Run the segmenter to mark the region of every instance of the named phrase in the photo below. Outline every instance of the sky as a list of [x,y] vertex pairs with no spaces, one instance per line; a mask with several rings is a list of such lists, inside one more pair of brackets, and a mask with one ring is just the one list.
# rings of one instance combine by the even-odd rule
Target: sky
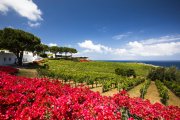
[[180,0],[0,0],[0,29],[7,27],[24,30],[32,33],[40,38],[41,38],[42,43],[52,46],[56,45],[59,46],[64,46],[76,48],[79,52],[74,56],[87,56],[93,60],[180,60]]

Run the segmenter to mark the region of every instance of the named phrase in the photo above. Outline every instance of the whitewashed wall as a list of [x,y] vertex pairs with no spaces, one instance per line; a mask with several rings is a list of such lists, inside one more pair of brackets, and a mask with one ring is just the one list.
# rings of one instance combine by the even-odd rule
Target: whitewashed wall
[[[3,52],[0,51],[0,65],[7,65],[14,64],[16,60],[17,57],[12,53],[7,51]],[[29,63],[34,61],[38,61],[42,59],[42,58],[36,55],[35,54],[34,56],[32,52],[26,52],[26,50],[23,54],[23,63]]]
[[33,62],[34,61],[34,57],[32,52],[26,52],[26,50],[23,54],[23,62]]
[[12,53],[4,53],[0,52],[0,65],[7,65],[14,64],[16,59],[16,56]]

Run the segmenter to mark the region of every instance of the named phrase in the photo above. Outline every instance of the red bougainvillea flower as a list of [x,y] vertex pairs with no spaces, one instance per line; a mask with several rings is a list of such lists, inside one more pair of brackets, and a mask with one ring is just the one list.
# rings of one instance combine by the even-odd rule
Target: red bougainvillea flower
[[155,119],[174,120],[180,120],[180,108],[173,106],[165,106],[158,103],[152,104],[147,100],[144,100],[140,98],[130,98],[126,91],[122,91],[112,97],[101,96],[98,92],[94,92],[84,87],[77,87],[73,88],[68,85],[64,85],[57,80],[50,80],[46,78],[32,78],[18,77],[7,73],[11,73],[12,74],[17,71],[10,67],[0,67],[0,70],[3,70],[5,72],[0,72],[0,119],[4,120],[7,119],[21,120],[41,119],[48,119],[53,120],[62,119],[71,120],[75,119],[84,120],[114,120],[121,119],[124,117],[129,120],[140,119],[151,120]]

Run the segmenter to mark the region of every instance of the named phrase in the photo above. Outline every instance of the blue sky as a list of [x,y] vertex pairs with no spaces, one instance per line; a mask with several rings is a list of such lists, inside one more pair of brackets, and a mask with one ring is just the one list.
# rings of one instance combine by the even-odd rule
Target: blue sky
[[76,48],[79,52],[75,56],[88,56],[92,59],[101,59],[124,60],[180,60],[180,0],[106,0],[37,0],[0,0],[0,29],[7,27],[11,27],[25,30],[33,33],[40,38],[43,43],[50,45],[67,46]]

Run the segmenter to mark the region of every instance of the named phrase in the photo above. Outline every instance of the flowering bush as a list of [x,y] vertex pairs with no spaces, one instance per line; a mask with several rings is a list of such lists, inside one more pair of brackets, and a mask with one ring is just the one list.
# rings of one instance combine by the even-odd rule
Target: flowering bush
[[63,85],[57,80],[50,80],[46,78],[30,78],[20,77],[14,76],[0,71],[0,119],[18,119],[16,120],[25,119],[52,119],[50,120],[59,119],[63,119],[70,120],[75,119],[96,120],[94,119],[100,120],[107,119],[105,120],[123,119],[127,119],[131,120],[136,119],[144,119],[148,120],[157,119],[162,119],[171,120],[176,119],[176,120],[180,119],[180,108],[173,106],[165,106],[158,103],[152,105],[148,100],[144,100],[140,98],[130,98],[126,92],[127,91],[122,91],[112,97],[101,96],[98,92],[94,92],[84,87],[78,86],[80,87],[73,88],[68,85]]
[[78,60],[81,62],[91,62],[89,60],[83,59]]
[[18,69],[7,66],[0,66],[0,71],[5,72],[10,74],[14,74],[18,72]]

